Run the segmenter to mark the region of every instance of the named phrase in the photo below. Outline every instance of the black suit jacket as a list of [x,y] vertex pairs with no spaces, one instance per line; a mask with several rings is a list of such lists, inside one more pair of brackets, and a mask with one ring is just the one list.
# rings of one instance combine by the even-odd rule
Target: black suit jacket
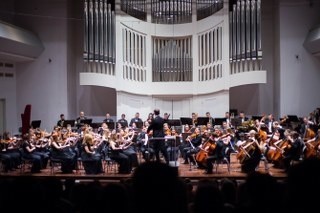
[[162,117],[158,116],[156,116],[151,123],[147,130],[148,134],[152,129],[153,131],[153,137],[163,137],[165,136],[163,128],[164,120]]

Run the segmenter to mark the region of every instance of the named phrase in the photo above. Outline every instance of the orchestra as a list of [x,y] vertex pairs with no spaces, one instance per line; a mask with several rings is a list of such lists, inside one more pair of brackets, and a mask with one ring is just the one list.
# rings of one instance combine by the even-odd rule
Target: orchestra
[[[251,171],[256,168],[262,158],[268,163],[277,168],[287,170],[292,162],[314,157],[319,159],[320,145],[319,136],[320,132],[318,119],[305,117],[301,118],[300,123],[290,123],[290,117],[286,115],[277,121],[272,114],[249,117],[242,112],[238,118],[243,120],[239,124],[232,121],[238,117],[232,116],[218,124],[209,115],[207,124],[197,123],[198,113],[192,113],[191,122],[178,126],[170,126],[167,119],[163,126],[164,139],[169,161],[175,155],[175,160],[182,164],[196,165],[197,169],[203,169],[210,174],[215,160],[225,158],[230,163],[230,153],[235,153],[236,158],[244,172]],[[98,174],[102,172],[102,163],[106,156],[110,156],[118,162],[121,168],[118,172],[128,174],[143,161],[151,161],[155,159],[152,143],[153,136],[152,131],[147,132],[150,123],[146,121],[141,127],[137,127],[137,123],[133,122],[129,125],[114,125],[114,129],[109,127],[106,122],[102,122],[100,126],[93,128],[90,123],[83,122],[81,126],[61,123],[53,128],[51,132],[38,128],[30,128],[27,134],[20,137],[12,137],[9,132],[5,132],[1,138],[1,149],[0,156],[4,165],[4,170],[8,172],[19,167],[23,158],[35,159],[31,172],[37,173],[46,167],[51,158],[63,158],[63,173],[72,173],[77,167],[77,160],[87,161],[84,165],[87,174]],[[97,163],[87,163],[93,160]],[[81,116],[84,117],[84,113],[80,112]],[[161,156],[164,161],[165,156]]]

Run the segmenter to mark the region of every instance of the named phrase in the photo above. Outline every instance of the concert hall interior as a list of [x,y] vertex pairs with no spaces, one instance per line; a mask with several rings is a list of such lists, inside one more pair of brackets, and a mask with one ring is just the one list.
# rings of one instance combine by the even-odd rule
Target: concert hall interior
[[[221,181],[226,177],[243,183],[252,172],[258,171],[284,182],[291,168],[307,159],[318,158],[320,149],[320,100],[317,95],[320,88],[320,0],[312,0],[121,0],[0,0],[0,177],[53,177],[64,181],[89,182],[96,180],[103,182],[122,182],[132,177],[141,164],[159,160],[177,171],[179,176],[196,185],[201,180],[211,177]],[[157,110],[161,110],[156,124]],[[158,134],[160,124],[165,124]],[[60,150],[69,150],[61,154]]]

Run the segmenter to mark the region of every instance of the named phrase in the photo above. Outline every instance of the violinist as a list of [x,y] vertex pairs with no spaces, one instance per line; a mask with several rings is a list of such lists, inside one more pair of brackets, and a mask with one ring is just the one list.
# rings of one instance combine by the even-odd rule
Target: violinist
[[42,157],[38,153],[36,150],[35,141],[33,135],[33,131],[31,130],[29,130],[29,134],[28,132],[24,137],[24,139],[22,145],[21,153],[23,158],[27,159],[32,160],[31,174],[32,173],[40,173],[42,168],[44,168]]
[[167,137],[166,141],[168,146],[167,145],[167,150],[168,156],[171,162],[172,161],[176,161],[179,155],[179,151],[180,139],[181,138],[180,136],[174,127],[174,125],[170,130],[170,134],[166,134],[165,138]]
[[17,146],[18,141],[16,137],[12,137],[10,132],[6,131],[3,134],[3,140],[1,144],[1,154],[4,155],[10,156],[11,161],[12,165],[11,168],[14,169],[18,169],[18,167],[21,163],[21,154]]
[[192,134],[190,126],[187,124],[186,123],[183,127],[181,135],[181,145],[180,143],[179,148],[180,154],[183,159],[185,159],[185,155],[183,150],[190,145],[188,141],[184,140],[188,137],[183,137],[183,135],[187,135],[190,134],[190,135]]
[[102,165],[102,158],[101,154],[97,150],[95,139],[92,135],[93,134],[85,134],[83,139],[81,157],[83,164],[84,169],[86,174],[99,174],[103,172]]
[[127,127],[123,130],[122,128],[118,133],[119,135],[118,139],[118,143],[123,147],[123,153],[127,155],[129,157],[132,164],[131,166],[133,167],[137,167],[138,165],[138,160],[136,152],[136,145],[134,141],[132,140],[136,140],[135,133],[135,131],[131,128]]
[[49,137],[52,135],[50,135],[44,131],[39,130],[41,129],[36,129],[35,134],[34,140],[32,141],[34,146],[35,146],[35,149],[33,153],[40,156],[41,158],[41,169],[46,169],[50,154],[50,150],[48,146],[50,142]]
[[60,114],[60,118],[57,122],[57,126],[61,127],[61,129],[64,125],[65,119],[65,115],[64,114]]
[[190,163],[195,165],[196,163],[194,158],[194,154],[196,154],[200,149],[199,145],[200,146],[202,142],[202,136],[199,128],[197,127],[196,127],[193,134],[187,137],[186,141],[189,143],[189,146],[188,146],[183,149],[184,155],[184,160],[183,164],[189,164],[189,160],[190,162]]
[[110,157],[112,159],[116,161],[119,165],[119,171],[117,171],[121,174],[130,174],[132,170],[132,164],[130,159],[127,155],[123,153],[123,146],[120,145],[118,141],[119,139],[119,133],[116,132],[116,130],[112,130],[109,139]]
[[138,134],[137,139],[137,146],[140,150],[142,154],[143,159],[148,162],[149,161],[154,158],[154,150],[149,146],[148,139],[149,137],[147,133],[147,127],[145,126],[144,125],[140,133]]
[[61,136],[61,133],[57,132],[54,132],[51,137],[52,141],[51,146],[51,157],[62,161],[61,165],[61,169],[63,173],[72,173],[73,171],[76,167],[77,157],[75,153],[70,148],[70,144],[64,143],[64,142]]

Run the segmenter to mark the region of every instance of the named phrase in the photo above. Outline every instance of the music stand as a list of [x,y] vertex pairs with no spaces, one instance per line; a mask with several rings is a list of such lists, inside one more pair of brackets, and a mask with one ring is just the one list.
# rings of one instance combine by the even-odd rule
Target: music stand
[[91,123],[91,127],[94,129],[99,129],[97,128],[101,127],[102,123],[100,122],[93,122],[95,123]]
[[41,122],[41,120],[34,120],[31,122],[31,126],[33,129],[40,128]]
[[181,121],[178,119],[170,119],[172,120],[168,120],[168,124],[170,127],[175,126],[181,126]]
[[86,124],[90,126],[91,126],[92,122],[92,119],[85,119],[81,121],[82,124]]
[[222,126],[223,122],[226,122],[226,118],[214,118],[214,125],[218,125]]
[[69,125],[72,127],[74,127],[75,121],[76,120],[65,120],[63,123],[63,127],[67,127]]
[[235,118],[231,119],[231,125],[236,128],[237,127],[242,125],[242,121],[241,118]]
[[191,126],[193,125],[192,118],[188,117],[180,117],[181,125],[186,125],[187,124]]
[[229,115],[232,116],[233,115],[234,116],[238,116],[238,110],[236,109],[230,109],[229,111]]
[[197,125],[205,125],[206,126],[209,121],[209,117],[198,117],[197,120]]
[[259,120],[260,121],[261,120],[263,116],[252,116],[251,119],[255,121],[255,120]]
[[287,115],[289,123],[290,122],[300,122],[300,121],[297,115]]

